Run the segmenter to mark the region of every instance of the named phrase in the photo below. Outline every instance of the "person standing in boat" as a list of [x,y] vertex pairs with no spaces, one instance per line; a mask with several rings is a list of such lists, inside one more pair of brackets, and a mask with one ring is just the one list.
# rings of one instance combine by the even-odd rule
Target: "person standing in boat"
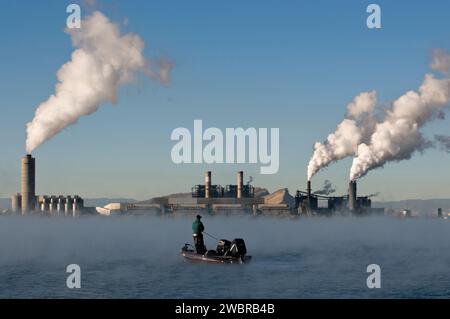
[[195,246],[197,253],[202,254],[206,252],[206,248],[204,244],[203,236],[203,232],[205,228],[202,222],[201,221],[202,216],[198,215],[197,215],[195,220],[192,225],[193,234],[193,238]]

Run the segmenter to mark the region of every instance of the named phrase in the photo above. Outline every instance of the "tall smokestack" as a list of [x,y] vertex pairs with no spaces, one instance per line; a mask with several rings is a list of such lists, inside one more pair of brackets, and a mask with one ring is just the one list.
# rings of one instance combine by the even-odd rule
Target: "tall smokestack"
[[206,171],[205,174],[205,198],[209,198],[210,197],[211,181],[211,171]]
[[22,214],[25,214],[29,212],[34,210],[35,206],[35,158],[32,157],[31,154],[28,154],[22,158],[22,167],[21,186],[22,204],[21,206],[22,210]]
[[242,198],[243,184],[243,171],[238,171],[237,174],[237,197],[238,199]]
[[311,182],[309,179],[307,182],[307,192],[309,198],[311,195]]
[[349,194],[348,192],[349,198],[348,203],[348,207],[351,212],[353,212],[356,210],[357,200],[356,201],[357,195],[357,186],[356,181],[350,181],[349,186]]

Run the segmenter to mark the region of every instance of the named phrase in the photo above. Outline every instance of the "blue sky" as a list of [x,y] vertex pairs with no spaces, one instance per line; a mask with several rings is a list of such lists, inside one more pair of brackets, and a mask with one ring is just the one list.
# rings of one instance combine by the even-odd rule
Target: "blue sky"
[[[254,184],[268,187],[271,191],[287,186],[292,193],[306,184],[306,168],[314,141],[325,138],[343,118],[346,104],[362,91],[376,89],[381,102],[386,104],[408,90],[417,89],[428,69],[430,52],[434,47],[450,51],[450,2],[445,1],[197,1],[105,1],[97,5],[98,9],[122,26],[122,31],[137,33],[145,42],[147,56],[166,55],[176,63],[169,88],[143,78],[137,85],[123,88],[117,105],[105,105],[96,113],[79,121],[37,149],[37,192],[43,194],[78,194],[86,197],[119,196],[143,199],[162,194],[189,190],[191,186],[202,182],[204,170],[213,170],[213,183],[225,185],[235,182],[235,172],[240,169],[254,177]],[[6,197],[19,190],[20,157],[24,154],[25,126],[32,118],[36,107],[54,91],[57,69],[70,59],[72,49],[69,36],[63,32],[67,15],[65,8],[71,1],[1,1],[0,19],[1,63],[0,81],[1,93],[0,134],[0,197]],[[259,165],[231,165],[173,164],[169,155],[174,142],[170,140],[170,132],[177,127],[193,128],[193,119],[202,119],[205,127],[280,127],[280,169],[277,175],[259,175]],[[379,200],[450,197],[449,155],[439,150],[427,150],[424,155],[416,154],[412,160],[388,164],[385,168],[372,171],[358,183],[360,192],[381,192]],[[330,179],[341,194],[346,190],[351,159],[346,159],[320,172],[312,181],[315,186],[322,185],[324,179]],[[366,6],[374,2],[382,8],[382,30],[369,30],[366,26]],[[427,136],[450,133],[447,119],[430,123],[424,130]]]

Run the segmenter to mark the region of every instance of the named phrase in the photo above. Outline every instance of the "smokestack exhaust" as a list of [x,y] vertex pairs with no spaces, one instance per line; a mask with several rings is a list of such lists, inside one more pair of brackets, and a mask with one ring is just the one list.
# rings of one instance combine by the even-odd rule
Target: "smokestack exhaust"
[[57,73],[58,82],[52,95],[38,106],[33,119],[27,125],[26,152],[30,153],[37,147],[51,138],[67,127],[76,123],[82,117],[96,112],[101,105],[108,103],[115,104],[123,85],[129,83],[133,83],[138,74],[142,74],[166,84],[170,83],[170,71],[173,64],[162,57],[157,61],[146,58],[143,54],[145,42],[137,35],[130,33],[122,34],[119,24],[113,24],[102,12],[96,11],[82,20],[83,27],[79,29],[67,29],[75,49],[71,55],[71,60],[64,64]]
[[31,154],[28,154],[22,158],[21,184],[21,196],[22,194],[21,202],[22,214],[26,214],[31,211],[35,210],[35,158],[32,157]]
[[210,198],[211,180],[211,171],[206,171],[205,174],[205,198]]

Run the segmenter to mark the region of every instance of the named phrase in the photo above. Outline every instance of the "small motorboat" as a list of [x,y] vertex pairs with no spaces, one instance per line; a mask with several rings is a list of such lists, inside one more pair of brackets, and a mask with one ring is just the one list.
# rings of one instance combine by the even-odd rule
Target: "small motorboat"
[[194,247],[190,244],[186,243],[182,248],[180,253],[187,261],[196,262],[216,263],[237,264],[242,264],[247,263],[251,260],[251,256],[247,256],[246,253],[247,253],[245,243],[243,239],[238,238],[233,240],[232,242],[224,239],[219,240],[216,250],[208,250],[203,254],[197,253]]

